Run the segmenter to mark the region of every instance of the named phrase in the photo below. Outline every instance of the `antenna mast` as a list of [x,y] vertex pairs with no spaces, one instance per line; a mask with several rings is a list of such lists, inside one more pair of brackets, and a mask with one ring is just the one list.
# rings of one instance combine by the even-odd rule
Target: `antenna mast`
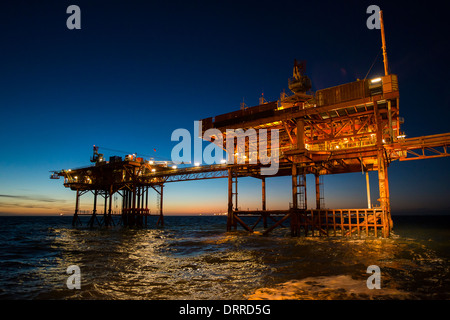
[[384,64],[385,76],[386,76],[389,74],[388,69],[388,62],[385,37],[384,27],[383,14],[382,10],[379,11],[380,19],[381,33],[382,41],[383,59]]

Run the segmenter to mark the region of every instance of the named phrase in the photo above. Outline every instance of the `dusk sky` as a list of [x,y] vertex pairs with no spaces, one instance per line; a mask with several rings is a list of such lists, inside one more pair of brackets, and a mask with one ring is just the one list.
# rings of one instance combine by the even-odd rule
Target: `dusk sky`
[[[363,79],[378,55],[368,79],[383,75],[380,31],[367,29],[367,7],[375,3],[384,11],[388,57],[391,72],[398,75],[400,91],[400,116],[406,118],[402,130],[410,137],[450,132],[450,75],[448,11],[444,1],[433,4],[404,1],[304,1],[27,1],[6,0],[0,6],[0,138],[0,214],[72,214],[75,206],[75,193],[65,188],[62,180],[49,180],[50,171],[90,165],[93,145],[168,160],[176,142],[171,142],[171,133],[179,127],[193,131],[194,120],[238,110],[243,99],[248,106],[257,105],[262,92],[268,101],[277,100],[291,77],[294,59],[307,61],[306,71],[315,90]],[[392,214],[450,212],[450,158],[390,163],[389,174]],[[165,184],[164,210],[166,214],[209,213],[225,212],[227,204],[227,179]],[[329,208],[364,208],[367,204],[364,174],[355,173],[324,177],[325,206]],[[290,177],[267,179],[267,209],[287,209],[292,196]],[[239,205],[244,209],[261,209],[260,180],[245,177],[239,184]],[[73,3],[81,8],[81,30],[68,30],[66,8]],[[308,177],[308,199],[310,206],[314,204],[314,177]],[[376,171],[370,174],[373,202],[378,193]],[[81,197],[81,209],[92,209],[91,195]],[[100,148],[106,157],[123,154]],[[151,209],[156,209],[156,195],[152,192]]]

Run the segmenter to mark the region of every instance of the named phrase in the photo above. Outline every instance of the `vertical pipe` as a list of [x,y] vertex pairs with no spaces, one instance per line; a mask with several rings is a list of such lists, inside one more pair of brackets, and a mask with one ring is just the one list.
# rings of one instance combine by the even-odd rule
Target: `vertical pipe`
[[79,208],[79,199],[80,195],[79,193],[79,189],[77,189],[76,196],[75,212],[75,214],[78,214]]
[[266,210],[266,182],[264,176],[261,180],[262,184],[262,211],[263,222],[264,228],[267,228],[267,216],[265,212]]
[[306,179],[306,175],[304,172],[302,175],[302,186],[304,189],[304,209],[307,210],[307,196]]
[[136,209],[136,216],[135,214],[136,220],[136,225],[141,226],[142,224],[142,219],[141,221],[142,216],[141,205],[141,187],[137,187],[137,192]]
[[383,150],[379,150],[378,153],[377,159],[378,165],[378,169],[379,189],[380,195],[379,193],[382,209],[386,209],[387,204],[387,200],[386,179],[386,172],[387,170],[385,161],[384,152]]
[[145,226],[147,226],[147,221],[149,213],[148,206],[148,191],[149,187],[147,186],[145,190]]
[[[377,156],[378,164],[378,176],[379,180],[380,200],[381,207],[383,211],[382,214],[383,218],[382,220],[384,233],[383,231],[383,237],[389,237],[389,229],[388,229],[391,224],[390,213],[390,207],[388,189],[387,169],[386,160],[384,154],[384,149],[378,150],[378,158]],[[388,219],[384,219],[385,216]]]
[[234,182],[235,189],[234,193],[235,197],[235,210],[238,210],[238,179],[236,174]]
[[[125,227],[125,214],[127,206],[127,191],[125,188],[122,193],[122,211],[121,215],[123,224]],[[110,197],[112,196],[110,193]]]
[[[111,212],[111,211],[106,212],[108,210],[108,206],[107,202],[112,201],[113,192],[113,188],[114,187],[110,186],[109,190],[105,190],[105,213],[106,220],[105,225],[109,226],[115,223],[114,222],[112,219]],[[123,203],[123,198],[122,200],[122,205]],[[123,210],[122,211],[123,213]]]
[[136,189],[137,197],[137,209],[138,211],[136,212],[140,212],[141,204],[141,187],[137,187]]
[[147,185],[146,189],[145,204],[145,208],[148,209],[148,192],[149,188]]
[[304,123],[303,119],[297,119],[297,149],[301,149],[301,150],[305,149],[304,136]]
[[128,212],[130,212],[132,206],[131,203],[132,193],[130,189],[128,189],[127,192],[127,204]]
[[381,207],[384,211],[390,211],[386,185],[387,181],[387,169],[385,155],[384,147],[382,142],[383,136],[382,120],[380,114],[378,107],[377,101],[374,101],[374,107],[376,126],[377,150],[377,164],[379,187],[379,199]]
[[133,226],[135,225],[136,215],[136,194],[137,188],[134,184],[133,186],[132,195],[132,209],[131,216],[128,217],[131,218],[131,225]]
[[397,131],[396,136],[400,136],[401,135],[400,126],[400,118],[399,113],[400,115],[399,104],[399,98],[397,98],[396,101],[397,117],[396,116],[397,127]]
[[227,223],[227,231],[231,231],[231,227],[233,223],[233,200],[232,195],[233,197],[232,182],[232,170],[230,167],[228,170],[228,204]]
[[137,187],[135,186],[133,186],[132,197],[132,205],[133,213],[137,212],[136,211],[136,199]]
[[292,210],[290,216],[290,220],[291,236],[297,236],[298,227],[299,219],[297,210],[298,208],[298,185],[297,166],[294,162],[292,165]]
[[387,100],[388,116],[389,133],[390,137],[390,143],[393,143],[394,141],[394,133],[392,123],[392,116],[391,105],[391,101],[389,100]]
[[322,209],[320,207],[320,178],[319,174],[315,174],[315,180],[316,198],[316,209],[318,210]]
[[93,210],[93,214],[95,217],[96,212],[97,202],[98,190],[95,190],[94,193],[94,197]]
[[79,190],[78,188],[76,191],[76,197],[75,210],[72,222],[72,226],[75,226],[77,224],[78,220],[79,203],[79,199],[80,195]]
[[109,203],[108,216],[111,217],[112,211],[112,203],[113,193],[111,189],[111,192],[109,194]]
[[103,220],[105,224],[105,226],[106,228],[109,224],[108,217],[108,213],[106,212],[108,209],[108,190],[105,190],[105,203],[103,209]]
[[297,177],[297,167],[295,163],[292,166],[292,203],[293,209],[298,209],[298,196]]
[[370,172],[366,171],[366,181],[367,197],[368,205],[368,209],[371,209],[371,203],[370,186],[369,177],[369,173]]
[[143,208],[144,208],[143,204],[144,196],[144,187],[138,187],[138,212],[137,218],[138,216],[138,221],[139,225],[142,225],[142,215],[144,212]]
[[92,215],[88,223],[90,227],[93,227],[94,222],[96,218],[96,212],[97,202],[98,190],[95,190],[94,193],[94,201],[93,206]]
[[160,209],[159,207],[160,215],[157,224],[161,223],[161,226],[164,226],[163,209],[163,185],[161,185],[160,188]]
[[385,178],[386,197],[387,205],[387,209],[386,213],[387,217],[387,222],[389,225],[388,233],[389,235],[389,230],[393,228],[393,222],[391,214],[390,201],[389,183],[388,178],[388,170],[386,167]]
[[128,224],[128,218],[130,207],[130,190],[128,189],[126,189],[125,198],[125,202],[126,202],[125,206],[126,210],[124,211],[122,215],[123,219],[124,226],[127,226]]
[[104,195],[104,218],[106,218],[107,212],[107,206],[108,192],[109,191],[105,190]]

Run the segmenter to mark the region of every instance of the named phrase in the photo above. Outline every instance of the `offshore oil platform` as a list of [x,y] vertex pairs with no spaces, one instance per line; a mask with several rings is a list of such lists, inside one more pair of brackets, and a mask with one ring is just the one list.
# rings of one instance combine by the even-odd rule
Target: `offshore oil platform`
[[[247,132],[251,129],[276,129],[279,135],[279,144],[268,148],[271,154],[276,154],[278,170],[276,174],[268,176],[260,174],[264,165],[248,151],[261,149],[257,139],[245,139],[245,152],[228,152],[228,161],[220,164],[206,165],[196,164],[190,167],[180,168],[170,162],[147,160],[131,154],[124,157],[113,156],[107,161],[95,145],[91,160],[92,165],[77,169],[56,171],[50,177],[54,179],[64,178],[64,186],[76,192],[75,210],[73,218],[73,226],[80,223],[79,215],[90,214],[89,226],[96,224],[106,226],[113,225],[115,215],[124,226],[147,226],[149,216],[157,216],[157,225],[164,225],[163,204],[163,190],[166,183],[192,180],[228,178],[227,230],[236,229],[238,224],[251,233],[262,220],[265,235],[289,220],[291,235],[296,236],[359,235],[388,237],[393,226],[391,214],[388,174],[389,164],[393,161],[406,161],[449,156],[450,133],[412,138],[407,138],[401,128],[403,120],[400,116],[398,76],[389,72],[382,16],[380,11],[383,57],[385,75],[378,78],[361,80],[312,92],[310,80],[305,73],[305,62],[294,62],[293,76],[288,83],[291,94],[282,93],[277,101],[267,102],[262,98],[259,105],[252,107],[241,106],[240,110],[203,119],[199,134],[200,138],[209,129],[216,129],[221,132],[224,143],[231,129],[241,129]],[[321,179],[324,175],[360,172],[366,173],[368,208],[348,209],[327,209],[323,207],[322,183]],[[287,210],[266,210],[266,177],[290,176],[292,180],[292,201]],[[239,177],[254,177],[261,180],[261,211],[239,211],[237,185]],[[306,174],[313,174],[315,178],[315,209],[307,204],[306,185]],[[375,205],[370,198],[369,171],[378,171],[379,196]],[[94,196],[92,212],[80,213],[80,196],[91,191]],[[149,190],[156,191],[158,212],[152,214],[149,209]],[[112,198],[118,195],[121,200],[121,210],[112,210]],[[97,201],[100,195],[104,200],[103,214],[98,214]],[[246,216],[256,217],[250,225]]]

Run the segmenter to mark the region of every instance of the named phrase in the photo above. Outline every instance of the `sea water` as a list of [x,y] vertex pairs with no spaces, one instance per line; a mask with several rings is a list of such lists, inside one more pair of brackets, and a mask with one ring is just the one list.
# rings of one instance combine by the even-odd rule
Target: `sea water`
[[[394,229],[390,238],[291,237],[288,226],[274,230],[267,236],[261,236],[262,229],[252,234],[242,230],[226,232],[226,216],[165,216],[165,227],[156,227],[156,220],[150,219],[148,226],[143,228],[115,227],[87,227],[87,217],[82,217],[83,227],[71,227],[71,217],[16,216],[0,217],[0,299],[128,299],[175,300],[228,299],[232,300],[261,299],[323,299],[327,300],[382,299],[450,299],[450,216],[394,216]],[[367,268],[373,264],[380,268],[380,289],[369,289]],[[67,282],[71,275],[66,269],[74,265],[79,267],[80,289],[69,289]]]

